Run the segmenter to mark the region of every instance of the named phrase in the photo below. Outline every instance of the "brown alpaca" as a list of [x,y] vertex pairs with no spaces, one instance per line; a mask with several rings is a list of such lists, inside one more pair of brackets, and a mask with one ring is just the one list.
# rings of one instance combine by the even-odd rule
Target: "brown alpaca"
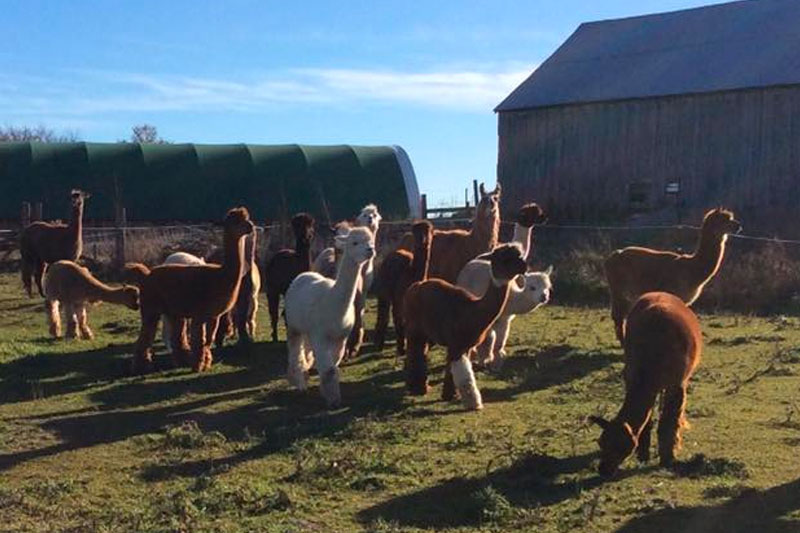
[[245,238],[245,272],[242,279],[238,297],[233,309],[221,316],[216,338],[216,347],[221,347],[226,339],[232,337],[235,333],[240,344],[251,344],[255,338],[257,324],[256,317],[258,309],[258,300],[261,284],[261,278],[258,265],[256,248],[257,244],[257,232]]
[[[455,283],[462,268],[471,260],[480,255],[490,251],[497,246],[498,240],[500,221],[499,203],[502,186],[498,183],[494,191],[486,194],[483,184],[479,185],[481,198],[478,204],[475,218],[469,231],[463,230],[434,230],[428,270],[429,277],[442,279],[451,283]],[[407,250],[413,250],[413,236],[407,235],[403,239],[399,248]]]
[[292,218],[291,223],[295,239],[295,250],[285,249],[279,251],[269,259],[264,270],[268,307],[272,330],[272,342],[278,342],[279,303],[292,281],[301,273],[311,270],[311,259],[310,252],[311,244],[314,238],[314,218],[306,213],[299,213]]
[[403,300],[407,289],[414,282],[426,279],[433,231],[431,223],[427,221],[420,221],[413,225],[412,232],[414,239],[414,254],[404,250],[397,250],[389,254],[382,262],[376,276],[376,289],[378,301],[377,320],[373,339],[376,348],[381,351],[384,345],[386,332],[388,325],[390,309],[396,333],[396,349],[399,356],[405,355],[405,337],[403,323]]
[[723,259],[727,235],[741,230],[741,226],[730,211],[719,208],[710,211],[705,215],[695,251],[691,254],[682,254],[639,247],[629,247],[615,251],[606,259],[604,266],[611,296],[611,312],[618,340],[623,341],[623,322],[633,303],[644,293],[654,291],[668,292],[681,298],[687,305],[691,305],[700,295],[704,286],[718,271]]
[[46,265],[61,260],[77,261],[82,252],[82,219],[85,200],[89,198],[89,194],[79,190],[72,190],[71,195],[71,217],[68,225],[58,222],[50,222],[38,221],[32,223],[23,229],[20,241],[21,265],[21,276],[24,287],[29,297],[33,297],[32,288],[32,279],[36,284],[40,295],[44,297],[42,278]]
[[433,279],[414,283],[407,289],[404,301],[404,323],[407,342],[407,384],[411,393],[421,395],[426,393],[428,372],[427,352],[429,345],[438,344],[447,347],[447,356],[443,400],[454,399],[457,389],[465,406],[470,409],[482,409],[482,401],[467,354],[475,346],[482,343],[488,331],[502,311],[508,298],[510,281],[526,271],[526,262],[522,259],[520,247],[511,243],[495,248],[488,257],[492,271],[492,282],[484,295],[480,298],[463,289],[443,280]]
[[661,466],[670,466],[681,443],[681,430],[688,425],[684,417],[688,382],[700,360],[702,337],[697,318],[680,298],[665,292],[649,292],[639,298],[627,318],[624,344],[625,358],[624,372],[626,391],[624,402],[616,418],[610,421],[594,416],[589,418],[604,429],[598,443],[602,454],[598,472],[604,476],[611,476],[623,461],[636,450],[639,461],[648,462],[650,454],[650,435],[653,423],[651,415],[658,395],[662,395],[658,434],[659,457]]
[[139,309],[139,289],[126,286],[115,288],[109,286],[94,278],[88,269],[70,261],[58,261],[48,266],[43,283],[51,335],[56,338],[61,337],[61,324],[59,306],[63,305],[68,321],[66,336],[72,338],[92,339],[94,336],[88,324],[87,305],[97,302],[106,302],[123,305],[133,310]]
[[222,265],[161,265],[150,270],[142,264],[131,264],[126,267],[129,273],[139,279],[142,325],[134,356],[134,371],[140,372],[148,370],[152,363],[151,348],[161,315],[167,315],[175,325],[171,342],[176,363],[181,364],[188,362],[189,348],[181,320],[191,319],[191,352],[194,371],[200,371],[210,368],[212,361],[211,344],[215,337],[220,315],[231,310],[237,299],[245,266],[244,245],[245,237],[253,232],[254,228],[246,208],[240,207],[229,211],[223,223],[224,233],[223,242],[224,256]]

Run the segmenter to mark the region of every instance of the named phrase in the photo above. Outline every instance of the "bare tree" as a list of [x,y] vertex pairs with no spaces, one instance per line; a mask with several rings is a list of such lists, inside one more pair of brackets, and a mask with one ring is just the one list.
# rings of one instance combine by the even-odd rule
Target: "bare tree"
[[170,141],[160,138],[156,127],[150,124],[144,123],[145,124],[134,125],[132,128],[132,133],[129,142],[145,144],[168,144]]
[[34,127],[24,126],[23,127],[13,126],[0,127],[0,142],[21,142],[34,141],[51,143],[66,142],[75,142],[79,140],[78,136],[75,132],[57,133],[53,130],[42,125]]

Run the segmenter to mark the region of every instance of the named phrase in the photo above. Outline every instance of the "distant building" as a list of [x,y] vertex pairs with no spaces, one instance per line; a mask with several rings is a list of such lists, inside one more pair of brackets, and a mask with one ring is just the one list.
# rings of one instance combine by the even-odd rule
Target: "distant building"
[[498,179],[502,183],[506,210],[533,199],[547,206],[552,221],[624,221],[636,213],[642,219],[669,220],[721,204],[737,209],[797,218],[800,201],[800,0],[748,0],[674,12],[582,24],[533,74],[497,106],[499,139]]
[[110,143],[54,143],[21,142],[0,144],[0,219],[18,219],[22,202],[43,202],[45,218],[67,217],[70,188],[83,188],[92,194],[86,213],[86,219],[113,220],[117,203],[125,207],[130,221],[213,221],[221,219],[229,207],[247,205],[256,221],[274,220],[302,211],[310,212],[322,222],[335,221],[355,216],[366,203],[376,203],[385,218],[402,219],[421,216],[420,196],[413,168],[406,152],[400,146],[361,146],[255,145],[243,144],[221,145]]

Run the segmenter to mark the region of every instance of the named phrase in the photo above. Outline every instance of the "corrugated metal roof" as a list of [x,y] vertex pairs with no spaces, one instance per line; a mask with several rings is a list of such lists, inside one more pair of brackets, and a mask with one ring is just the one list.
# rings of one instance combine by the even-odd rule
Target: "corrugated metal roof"
[[584,23],[525,81],[496,107],[498,112],[567,104],[751,88],[800,83],[800,0],[747,0],[667,13],[612,20]]

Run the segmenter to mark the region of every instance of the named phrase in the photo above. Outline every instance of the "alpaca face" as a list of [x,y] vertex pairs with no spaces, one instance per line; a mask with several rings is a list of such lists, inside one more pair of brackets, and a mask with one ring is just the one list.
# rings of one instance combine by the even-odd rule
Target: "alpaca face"
[[337,236],[336,241],[337,247],[341,248],[344,252],[346,257],[359,264],[375,258],[374,237],[371,231],[366,227],[352,228],[346,236]]
[[590,417],[590,420],[602,427],[603,431],[598,440],[598,444],[601,452],[601,458],[598,468],[598,472],[601,476],[608,477],[614,474],[623,461],[633,453],[637,446],[637,439],[628,423],[621,423],[617,421],[607,421],[599,417]]
[[522,257],[522,253],[520,247],[514,244],[505,244],[494,249],[488,257],[491,263],[492,277],[496,280],[502,282],[508,281],[526,272],[527,266]]
[[71,203],[73,207],[82,207],[85,200],[91,197],[89,193],[76,189],[71,191]]
[[498,182],[494,191],[487,193],[484,188],[483,184],[480,185],[480,194],[481,198],[477,208],[477,214],[479,218],[486,219],[490,219],[499,216],[499,205],[501,190],[501,186]]
[[313,240],[315,235],[314,225],[316,220],[308,213],[298,213],[292,218],[291,223],[293,232],[296,238],[309,242]]
[[720,208],[708,212],[704,218],[703,227],[708,229],[716,235],[720,236],[738,233],[742,228],[741,224],[734,217],[733,212]]
[[255,227],[250,220],[249,213],[246,208],[242,207],[230,209],[223,224],[225,228],[225,232],[236,239],[243,237],[254,232]]
[[517,216],[516,223],[524,227],[529,228],[535,225],[544,223],[546,219],[544,212],[538,204],[534,203],[530,203],[521,207]]
[[549,276],[550,272],[531,272],[523,274],[524,284],[524,299],[530,303],[531,310],[541,305],[547,304],[550,300],[552,289],[552,284]]
[[422,221],[415,223],[412,227],[412,233],[414,237],[414,242],[419,243],[422,247],[429,248],[431,243],[433,230],[431,222],[426,221]]
[[373,204],[369,204],[362,209],[362,210],[356,218],[356,225],[362,227],[367,227],[375,234],[378,230],[380,222],[382,218],[378,211],[377,207]]

